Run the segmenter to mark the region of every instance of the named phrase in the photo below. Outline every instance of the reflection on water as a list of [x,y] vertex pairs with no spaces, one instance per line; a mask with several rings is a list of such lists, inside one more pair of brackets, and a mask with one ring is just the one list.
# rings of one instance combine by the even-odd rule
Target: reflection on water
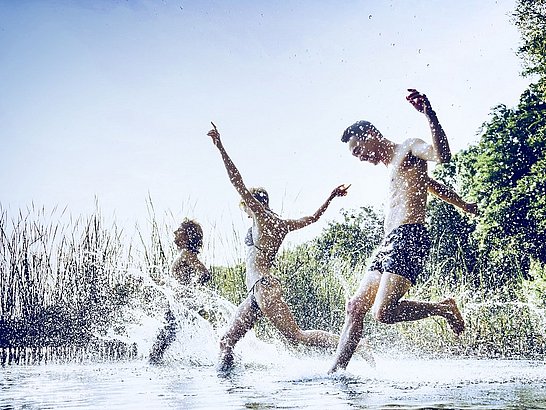
[[213,366],[187,366],[176,362],[157,367],[149,366],[145,361],[93,364],[67,364],[32,366],[6,366],[0,370],[0,408],[50,409],[65,408],[91,409],[180,408],[318,408],[340,409],[351,407],[366,408],[546,408],[546,363],[541,361],[476,360],[468,359],[435,360],[379,358],[377,369],[371,369],[362,359],[352,361],[348,372],[331,376],[325,375],[332,357],[294,357],[282,352],[271,356],[269,351],[267,357],[243,359],[231,374],[218,377]]

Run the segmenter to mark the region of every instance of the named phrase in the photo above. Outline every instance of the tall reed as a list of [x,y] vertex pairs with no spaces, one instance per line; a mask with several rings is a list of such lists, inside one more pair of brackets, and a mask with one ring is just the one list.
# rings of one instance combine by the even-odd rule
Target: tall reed
[[4,337],[20,343],[36,343],[57,344],[71,335],[88,338],[94,329],[104,324],[113,309],[115,285],[120,281],[127,269],[130,257],[126,254],[121,232],[115,224],[105,227],[99,210],[87,218],[73,218],[64,210],[47,212],[44,207],[38,208],[33,205],[25,211],[21,211],[10,221],[6,210],[0,208],[0,315],[3,325],[11,330]]

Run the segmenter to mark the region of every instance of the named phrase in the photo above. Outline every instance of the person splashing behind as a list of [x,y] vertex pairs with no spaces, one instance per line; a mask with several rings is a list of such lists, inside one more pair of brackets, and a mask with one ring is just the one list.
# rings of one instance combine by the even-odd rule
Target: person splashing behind
[[261,316],[266,316],[290,343],[326,348],[335,348],[339,338],[331,333],[319,330],[302,330],[295,321],[294,317],[282,296],[281,284],[271,273],[272,266],[277,253],[284,239],[289,232],[300,229],[318,220],[334,198],[347,195],[348,186],[341,185],[334,189],[323,204],[313,215],[294,220],[283,219],[269,209],[269,197],[264,188],[247,189],[239,172],[226,152],[220,139],[220,135],[213,123],[214,128],[208,133],[221,155],[230,180],[242,199],[241,205],[253,222],[245,240],[247,246],[246,275],[247,298],[241,303],[229,328],[220,341],[220,358],[218,370],[225,371],[233,366],[233,347],[253,326]]
[[[198,258],[203,242],[203,233],[200,224],[192,220],[185,219],[181,224],[174,232],[174,242],[178,249],[179,255],[172,264],[170,273],[181,285],[193,287],[204,284],[211,279],[211,275],[209,271]],[[176,319],[170,307],[169,307],[165,314],[166,325],[159,333],[156,340],[151,349],[148,361],[152,364],[160,364],[164,353],[169,346],[173,343],[176,338],[176,329],[177,331]]]
[[174,231],[174,242],[178,249],[179,254],[173,263],[171,269],[171,273],[181,284],[186,285],[204,284],[212,278],[209,270],[199,261],[198,256],[203,244],[203,232],[200,224],[192,220],[185,219],[181,224],[178,229]]

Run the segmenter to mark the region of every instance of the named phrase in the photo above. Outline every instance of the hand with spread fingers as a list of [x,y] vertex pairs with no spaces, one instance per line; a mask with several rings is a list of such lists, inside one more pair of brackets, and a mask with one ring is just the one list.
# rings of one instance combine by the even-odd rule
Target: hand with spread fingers
[[425,94],[421,93],[415,89],[408,89],[409,94],[406,98],[414,107],[418,111],[425,114],[432,112],[432,108],[430,102]]

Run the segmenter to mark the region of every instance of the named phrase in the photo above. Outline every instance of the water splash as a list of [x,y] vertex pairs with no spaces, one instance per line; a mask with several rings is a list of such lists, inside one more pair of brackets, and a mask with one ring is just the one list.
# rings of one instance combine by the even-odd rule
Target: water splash
[[[96,335],[104,340],[120,340],[129,345],[136,344],[140,359],[146,360],[161,329],[168,325],[165,314],[168,309],[174,318],[176,333],[176,337],[162,355],[162,363],[166,365],[181,364],[193,366],[214,366],[218,358],[220,337],[224,334],[235,315],[237,307],[219,295],[213,290],[203,287],[189,287],[181,285],[174,279],[170,277],[161,278],[158,284],[147,275],[135,269],[131,274],[133,281],[140,283],[138,295],[120,311],[116,321],[105,335]],[[278,340],[273,340],[273,344],[267,343],[258,339],[252,330],[238,344],[235,352],[238,360],[242,366],[267,365],[271,362],[263,357],[273,357],[279,354]]]

